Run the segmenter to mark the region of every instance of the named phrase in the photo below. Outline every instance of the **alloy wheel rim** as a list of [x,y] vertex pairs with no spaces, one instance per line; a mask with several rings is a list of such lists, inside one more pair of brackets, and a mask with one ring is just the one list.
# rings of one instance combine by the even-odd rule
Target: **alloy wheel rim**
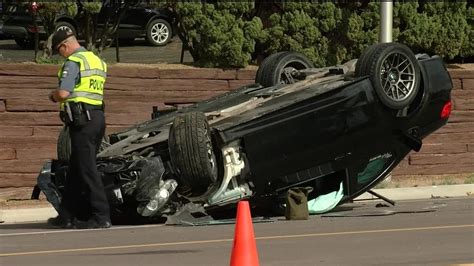
[[280,76],[280,84],[292,84],[296,82],[295,80],[294,73],[298,70],[293,67],[285,67],[282,72]]
[[392,53],[385,57],[385,58],[382,62],[380,77],[380,82],[382,86],[383,90],[387,97],[394,101],[399,102],[404,100],[408,98],[412,93],[415,89],[416,78],[415,73],[415,67],[411,60],[405,55],[401,53]]
[[298,60],[298,61],[289,62],[288,64],[284,66],[281,73],[280,74],[280,78],[279,83],[282,84],[293,84],[303,79],[298,77],[298,71],[304,69],[308,68],[306,64]]
[[59,27],[55,30],[60,30],[71,31],[72,33],[72,29],[69,27],[64,25]]
[[[207,149],[207,153],[209,164],[213,172],[215,171],[216,167],[215,157],[213,151],[212,142],[208,134],[205,135],[207,135],[206,142]],[[208,133],[208,131],[206,128],[206,133]]]
[[167,26],[163,23],[158,23],[154,24],[151,30],[151,36],[154,42],[161,44],[165,42],[168,38],[169,34],[169,30]]

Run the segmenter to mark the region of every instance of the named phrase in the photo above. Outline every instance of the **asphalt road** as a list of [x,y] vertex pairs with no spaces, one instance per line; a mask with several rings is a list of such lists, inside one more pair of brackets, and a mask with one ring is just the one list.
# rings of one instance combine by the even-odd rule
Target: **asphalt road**
[[[399,201],[396,207],[387,207],[375,208],[376,202],[363,202],[347,205],[339,212],[331,213],[340,217],[311,216],[309,221],[287,221],[282,217],[277,217],[271,222],[253,224],[255,232],[260,265],[454,265],[474,263],[474,198],[465,198],[461,199],[439,199],[415,201]],[[43,223],[36,224],[20,224],[0,225],[0,265],[115,265],[229,265],[234,231],[234,224],[207,226],[166,226],[161,224],[140,226],[115,226],[110,229],[98,230],[68,230],[50,229]],[[388,215],[383,215],[394,211],[399,213]]]
[[[170,43],[163,47],[154,47],[147,44],[144,39],[136,39],[133,45],[124,46],[119,48],[120,60],[121,63],[144,63],[148,64],[153,63],[180,63],[181,49],[181,43],[178,37],[175,37]],[[34,60],[34,50],[22,49],[18,46],[16,44],[14,40],[0,40],[0,62],[25,62]],[[110,47],[103,52],[103,56],[108,63],[116,63],[116,51],[115,47]],[[192,58],[187,50],[184,55],[184,63],[192,62]],[[54,56],[55,58],[59,58],[59,56]]]

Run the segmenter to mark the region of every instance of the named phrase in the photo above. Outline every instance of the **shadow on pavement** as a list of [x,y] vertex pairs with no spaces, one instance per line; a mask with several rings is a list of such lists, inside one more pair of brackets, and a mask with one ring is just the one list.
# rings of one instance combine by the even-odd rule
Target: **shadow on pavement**
[[45,222],[37,222],[33,223],[16,223],[0,224],[0,229],[4,230],[8,230],[27,229],[57,229],[59,228],[55,228],[49,225]]

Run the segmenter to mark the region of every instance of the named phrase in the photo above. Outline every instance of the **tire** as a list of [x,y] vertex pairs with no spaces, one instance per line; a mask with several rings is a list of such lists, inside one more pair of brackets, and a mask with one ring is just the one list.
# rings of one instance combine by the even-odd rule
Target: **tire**
[[[69,161],[71,154],[71,142],[69,132],[69,128],[65,126],[61,129],[59,136],[58,135],[57,148],[57,157],[59,161],[64,162],[69,162]],[[99,153],[105,149],[110,146],[109,136],[104,136],[100,145],[98,153]]]
[[216,157],[212,145],[208,122],[204,114],[200,112],[191,112],[176,116],[174,120],[169,132],[169,148],[172,163],[176,172],[179,185],[181,192],[186,192],[187,196],[199,196],[205,193],[209,188],[213,184],[217,181],[218,171]]
[[364,76],[368,75],[368,66],[371,62],[370,60],[373,53],[378,47],[383,46],[390,46],[396,44],[394,43],[384,43],[382,44],[378,43],[369,46],[365,48],[360,57],[357,61],[356,63],[355,70],[355,75],[358,77]]
[[162,19],[155,19],[148,24],[146,32],[146,39],[148,43],[154,46],[163,46],[167,44],[171,39],[172,35],[172,30],[171,26],[166,20]]
[[376,44],[374,44],[367,47],[362,51],[361,55],[358,59],[356,63],[355,69],[355,73],[356,77],[360,77],[364,75],[367,68],[367,62],[369,55],[373,50],[374,47],[376,47]]
[[255,83],[257,83],[261,84],[262,81],[263,83],[262,76],[262,72],[266,72],[265,69],[270,68],[271,65],[273,65],[273,62],[277,57],[286,52],[278,52],[273,54],[272,54],[265,58],[261,63],[257,71],[255,79]]
[[75,34],[73,35],[77,36],[77,32],[75,27],[71,24],[67,22],[63,21],[58,21],[55,26],[55,31],[56,31],[61,28],[66,29],[72,30],[71,31]]
[[380,44],[376,45],[368,56],[365,68],[360,70],[364,73],[368,74],[374,88],[382,103],[392,109],[402,109],[408,106],[415,98],[419,89],[421,77],[419,64],[413,52],[405,45],[397,43],[392,43],[388,44]]
[[274,57],[268,57],[268,61],[264,65],[262,61],[262,69],[260,72],[257,83],[260,83],[262,86],[267,87],[274,86],[278,84],[291,84],[304,79],[300,77],[296,77],[290,74],[295,70],[299,70],[306,69],[314,67],[313,63],[305,56],[303,54],[295,52],[283,52]]
[[65,126],[64,126],[60,132],[57,143],[57,156],[59,161],[64,162],[68,162],[71,155],[71,142],[69,134],[69,128]]

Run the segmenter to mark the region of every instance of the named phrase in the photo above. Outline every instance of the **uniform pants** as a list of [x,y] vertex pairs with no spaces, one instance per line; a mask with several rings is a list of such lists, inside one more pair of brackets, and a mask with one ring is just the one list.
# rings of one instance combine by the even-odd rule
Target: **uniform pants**
[[63,211],[62,215],[66,218],[80,217],[85,206],[89,206],[89,219],[95,219],[98,221],[110,221],[110,213],[108,201],[104,189],[102,179],[97,169],[96,160],[96,155],[105,132],[105,120],[103,110],[90,110],[91,119],[86,125],[79,127],[72,125],[69,126],[69,131],[71,142],[71,155],[69,163],[69,169],[66,180],[64,197],[62,203]]

